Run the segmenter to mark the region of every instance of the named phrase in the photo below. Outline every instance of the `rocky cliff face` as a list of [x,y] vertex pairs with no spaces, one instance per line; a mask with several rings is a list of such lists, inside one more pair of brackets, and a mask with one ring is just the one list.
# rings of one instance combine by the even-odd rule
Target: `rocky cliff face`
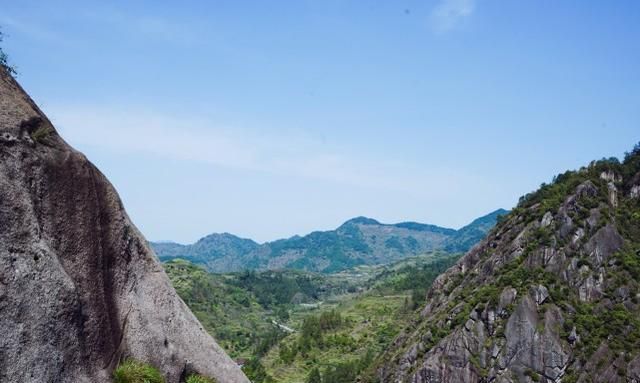
[[12,78],[0,69],[0,335],[0,382],[57,382],[80,383],[111,382],[111,372],[123,358],[130,357],[156,365],[171,383],[178,383],[189,373],[196,372],[213,377],[224,383],[248,382],[245,376],[205,331],[173,289],[167,277],[142,236],[129,219],[115,190],[106,179],[84,156],[67,145],[59,136],[45,116]]
[[640,145],[621,163],[614,159],[595,162],[579,171],[562,174],[535,193],[523,197],[517,208],[496,226],[485,240],[466,254],[458,264],[437,279],[428,294],[427,304],[411,326],[403,331],[378,365],[377,378],[382,382],[442,383],[453,382],[640,382],[640,199],[637,192],[640,181]]

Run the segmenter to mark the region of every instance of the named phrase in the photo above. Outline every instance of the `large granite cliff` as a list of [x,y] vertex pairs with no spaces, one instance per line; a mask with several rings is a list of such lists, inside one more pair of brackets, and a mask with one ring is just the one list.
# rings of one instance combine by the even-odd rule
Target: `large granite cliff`
[[157,366],[171,383],[178,383],[193,371],[213,377],[222,383],[242,383],[249,382],[236,365],[206,332],[175,292],[144,238],[129,219],[113,186],[83,155],[69,146],[58,134],[50,122],[14,79],[0,67],[0,335],[0,382],[57,382],[80,383],[110,382],[112,371],[122,359],[131,357]]

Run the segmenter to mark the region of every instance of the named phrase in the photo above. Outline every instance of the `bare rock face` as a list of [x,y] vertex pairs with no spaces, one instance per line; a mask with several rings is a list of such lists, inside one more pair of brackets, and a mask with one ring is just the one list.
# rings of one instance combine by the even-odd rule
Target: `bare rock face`
[[530,290],[531,295],[533,296],[536,304],[539,305],[543,304],[549,296],[549,294],[548,290],[545,286],[541,285],[537,285],[539,286],[532,287]]
[[541,221],[541,227],[546,227],[550,225],[553,221],[553,215],[550,213],[552,212],[546,212]]
[[620,182],[622,181],[622,177],[611,170],[607,170],[600,173],[600,179],[610,182]]
[[129,357],[153,364],[164,373],[169,383],[179,383],[189,374],[195,372],[216,378],[221,383],[243,383],[248,381],[241,371],[208,334],[175,292],[163,270],[140,233],[130,221],[115,190],[107,180],[86,158],[63,141],[48,120],[13,78],[2,72],[0,78],[0,333],[0,382],[20,382],[105,383],[111,381],[111,373],[121,360]]

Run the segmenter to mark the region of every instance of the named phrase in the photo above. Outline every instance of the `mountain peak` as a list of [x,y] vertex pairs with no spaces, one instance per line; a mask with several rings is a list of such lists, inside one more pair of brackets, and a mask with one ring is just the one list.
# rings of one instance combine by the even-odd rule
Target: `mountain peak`
[[380,225],[381,223],[373,218],[369,218],[364,216],[359,216],[348,220],[342,224],[342,226],[351,224],[370,225]]
[[251,242],[255,243],[252,239],[243,238],[227,232],[221,233],[215,233],[209,234],[202,238],[195,243],[210,242]]

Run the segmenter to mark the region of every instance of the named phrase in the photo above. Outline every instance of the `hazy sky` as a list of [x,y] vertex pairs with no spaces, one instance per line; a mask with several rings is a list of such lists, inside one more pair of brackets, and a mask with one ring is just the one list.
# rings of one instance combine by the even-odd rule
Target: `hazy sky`
[[499,207],[511,208],[520,196],[558,173],[601,157],[620,156],[640,140],[640,1],[504,1],[500,0],[374,1],[320,0],[276,1],[0,1],[0,25],[7,36],[3,45],[19,72],[19,80],[71,144],[82,151],[113,181],[135,223],[149,239],[191,242],[208,233],[226,231],[261,241],[335,227],[352,216],[365,215],[386,222],[411,220],[456,227]]

